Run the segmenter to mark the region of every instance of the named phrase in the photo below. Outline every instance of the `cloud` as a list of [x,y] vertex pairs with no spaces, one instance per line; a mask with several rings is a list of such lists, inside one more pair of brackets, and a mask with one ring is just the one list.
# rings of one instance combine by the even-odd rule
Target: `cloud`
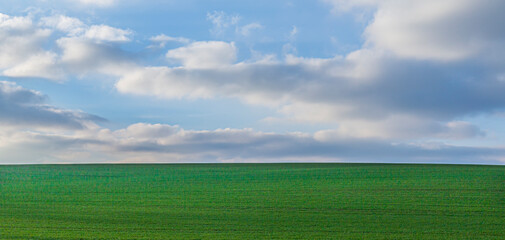
[[78,2],[81,4],[88,5],[92,5],[100,7],[109,7],[113,5],[120,0],[72,0]]
[[225,37],[229,31],[227,30],[234,30],[235,35],[241,37],[250,37],[253,32],[264,28],[264,26],[258,22],[252,22],[244,25],[240,24],[241,16],[237,14],[233,15],[229,15],[222,11],[207,12],[207,20],[211,22],[213,26],[210,30],[210,33],[218,37]]
[[14,17],[3,14],[0,14],[0,47],[0,69],[3,69],[2,75],[13,77],[41,77],[50,79],[61,80],[62,76],[62,70],[56,65],[56,56],[53,52],[44,50],[41,45],[48,39],[51,34],[50,29],[40,29],[33,25],[31,17]]
[[88,39],[75,37],[68,38],[61,38],[57,40],[57,45],[62,51],[60,58],[60,63],[68,72],[76,74],[92,74],[97,73],[113,75],[121,75],[127,69],[131,69],[132,66],[135,66],[133,55],[130,54],[120,49],[117,45],[92,41]]
[[[459,128],[449,127],[449,123],[459,118],[473,114],[491,112],[505,106],[505,97],[502,93],[505,89],[505,83],[491,76],[484,78],[479,74],[486,69],[469,69],[463,70],[463,66],[432,64],[422,61],[401,59],[372,51],[361,50],[345,56],[328,59],[310,59],[288,56],[284,62],[267,62],[206,65],[200,61],[207,58],[194,57],[198,60],[177,68],[163,67],[140,68],[126,73],[115,85],[120,92],[147,95],[153,95],[165,98],[195,98],[226,97],[237,98],[249,103],[265,105],[278,109],[287,119],[303,122],[338,123],[343,128],[354,129],[363,128],[358,135],[364,136],[407,137],[481,136],[479,131],[468,131],[476,134],[461,134]],[[425,129],[416,132],[401,126],[402,122],[409,122],[411,128]],[[193,60],[192,55],[186,52],[181,55]],[[384,130],[378,131],[380,125]]]
[[210,41],[206,42],[194,42],[187,46],[169,50],[166,55],[167,58],[176,60],[181,62],[184,67],[193,69],[216,68],[231,65],[236,59],[236,52],[237,52],[234,42],[230,43],[218,41]]
[[297,36],[298,32],[298,28],[296,26],[292,26],[292,30],[291,30],[289,35],[289,39],[292,40]]
[[354,8],[361,7],[374,7],[380,3],[385,1],[381,0],[321,0],[324,2],[333,5],[334,9],[334,11],[338,12],[343,11],[348,11]]
[[[235,98],[248,103],[265,105],[277,110],[285,121],[339,124],[340,134],[364,138],[430,138],[451,139],[481,137],[486,134],[476,126],[462,120],[469,116],[492,113],[505,107],[503,72],[503,58],[499,54],[503,49],[502,26],[496,23],[501,22],[502,15],[496,10],[505,8],[497,2],[486,4],[475,1],[347,1],[340,0],[330,2],[340,9],[373,8],[376,13],[364,32],[365,42],[363,48],[345,55],[332,58],[305,58],[287,54],[284,60],[271,62],[231,61],[234,51],[215,47],[210,55],[216,59],[201,57],[197,53],[208,51],[188,51],[185,47],[168,51],[167,56],[179,60],[183,65],[179,67],[140,67],[122,76],[116,85],[120,92],[171,98],[199,98],[220,97]],[[228,26],[227,15],[221,12],[214,12],[208,16],[218,26]],[[479,24],[470,23],[467,17]]]
[[63,15],[54,15],[47,17],[41,17],[39,24],[42,26],[49,27],[68,34],[69,37],[78,37],[96,41],[115,42],[126,42],[131,40],[130,38],[133,33],[131,30],[127,30],[116,28],[106,25],[94,25],[88,26],[78,19],[70,17]]
[[229,27],[236,26],[241,18],[240,15],[227,15],[225,12],[221,11],[213,11],[215,12],[211,12],[207,13],[207,20],[211,21],[213,25],[213,27],[210,31],[212,34],[217,35],[222,35]]
[[87,27],[83,22],[78,19],[62,15],[52,15],[54,16],[45,17],[41,18],[40,23],[43,26],[50,27],[69,34],[71,36],[76,36],[81,35],[85,32]]
[[0,113],[0,122],[3,126],[18,127],[36,129],[41,127],[44,128],[82,129],[93,123],[93,121],[104,121],[99,117],[81,112],[61,109],[45,104],[45,101],[47,97],[36,91],[26,89],[19,86],[12,82],[0,81]]
[[57,61],[57,56],[55,53],[47,51],[34,54],[24,61],[2,72],[4,76],[13,77],[39,77],[48,79],[61,80],[65,77],[62,69],[58,66]]
[[133,33],[129,30],[125,30],[112,27],[105,25],[92,25],[85,33],[84,35],[86,38],[100,41],[121,42],[125,42],[130,41],[130,40],[129,36]]
[[382,0],[362,0],[358,1],[340,0],[326,0],[338,9],[345,10],[352,8],[373,6],[375,10],[374,16],[364,33],[368,45],[390,51],[403,58],[411,58],[441,61],[458,61],[475,57],[481,55],[487,55],[492,58],[502,55],[505,50],[502,43],[505,39],[505,28],[501,22],[505,21],[505,16],[501,13],[505,6],[505,1],[489,1],[484,3],[480,1],[470,0],[450,0],[442,1],[432,0],[422,1],[410,0],[404,1]]
[[188,44],[193,41],[190,40],[190,39],[182,37],[174,37],[168,36],[164,34],[161,34],[150,38],[149,40],[153,42],[158,44],[158,47],[162,47],[161,48],[165,47],[166,43],[169,42],[174,42]]
[[[459,163],[504,164],[503,156],[505,149],[499,148],[483,148],[454,146],[433,142],[415,142],[399,143],[385,139],[358,138],[329,130],[319,131],[314,134],[300,133],[273,133],[256,131],[248,129],[187,130],[178,126],[163,124],[136,123],[122,129],[113,130],[101,127],[95,123],[100,122],[101,118],[81,112],[56,108],[45,104],[47,97],[41,93],[21,87],[11,82],[0,82],[0,124],[0,163],[75,163],[108,162],[294,162],[302,161],[357,162],[412,162],[451,163],[456,159]],[[475,131],[465,122],[451,122],[445,127],[457,129],[461,134],[473,134],[467,131]]]
[[[314,135],[297,133],[282,134],[259,132],[248,129],[222,129],[199,131],[183,129],[177,126],[158,124],[137,123],[126,128],[113,131],[109,129],[91,129],[69,133],[19,132],[9,135],[0,147],[0,154],[7,146],[11,149],[26,147],[33,149],[37,156],[30,156],[35,162],[93,162],[97,161],[116,162],[260,162],[334,161],[359,162],[412,162],[451,163],[456,157],[460,163],[504,163],[503,154],[505,150],[500,148],[476,148],[452,146],[437,143],[419,144],[400,144],[384,141],[347,138],[323,139],[318,132]],[[27,156],[23,153],[8,152],[9,155],[0,155],[0,162],[7,162]],[[5,132],[0,131],[0,138],[7,136]]]
[[[129,41],[132,34],[131,30],[125,30],[103,25],[96,25],[88,26],[77,19],[61,15],[55,15],[41,18],[38,22],[34,23],[31,16],[10,16],[0,13],[0,45],[4,47],[0,48],[0,69],[3,76],[22,78],[32,77],[49,79],[62,82],[70,75],[97,72],[112,74],[119,72],[126,65],[130,66],[133,58],[120,49],[117,44]],[[52,40],[55,32],[63,32],[65,36],[54,41]]]
[[[47,20],[41,25],[33,24],[31,17],[12,17],[4,15],[0,17],[1,44],[8,47],[0,49],[0,64],[4,75],[59,78],[59,69],[64,69],[64,74],[107,74],[118,78],[116,88],[121,93],[154,96],[168,99],[181,98],[216,98],[235,99],[245,103],[263,105],[278,111],[280,121],[338,124],[338,128],[321,131],[313,135],[296,133],[284,134],[258,132],[248,129],[225,129],[205,131],[185,130],[177,126],[165,125],[136,124],[116,131],[96,127],[90,130],[52,134],[43,132],[18,134],[17,147],[31,138],[54,147],[63,142],[62,146],[73,146],[78,153],[97,152],[116,160],[146,157],[154,161],[165,159],[172,161],[214,161],[288,159],[315,159],[361,161],[372,159],[379,161],[433,161],[450,162],[461,157],[462,161],[499,161],[500,149],[461,147],[438,144],[425,144],[427,140],[477,138],[484,137],[486,133],[463,119],[478,114],[488,114],[505,109],[505,85],[501,53],[501,27],[494,23],[500,18],[492,12],[479,21],[486,29],[481,30],[458,28],[451,30],[443,26],[457,27],[456,23],[472,4],[466,2],[452,10],[444,7],[434,12],[426,12],[424,3],[416,3],[417,10],[406,7],[405,21],[410,23],[412,29],[406,29],[401,21],[390,23],[397,13],[398,1],[380,1],[367,6],[377,10],[364,35],[366,43],[363,48],[345,55],[328,58],[307,58],[286,54],[281,60],[257,61],[249,59],[237,61],[237,48],[233,42],[217,41],[188,42],[182,47],[168,50],[165,56],[177,66],[145,66],[140,64],[127,52],[121,49],[119,44],[131,40],[132,32],[102,25],[84,26],[77,21],[58,16],[56,22]],[[56,118],[66,116],[81,124],[79,114],[48,107],[41,101],[30,104],[14,104],[19,110],[36,112],[34,108]],[[238,20],[218,11],[207,16],[217,29],[239,28]],[[66,35],[56,41],[55,49],[44,49],[44,43],[54,31],[61,31]],[[163,35],[152,39],[161,43],[178,39]],[[434,17],[444,24],[437,26],[425,20]],[[479,11],[489,10],[498,3],[478,7]],[[409,31],[417,31],[414,39],[408,39]],[[41,124],[33,122],[34,126],[55,126],[59,124]],[[67,26],[76,26],[83,29],[74,32]],[[5,107],[11,116],[18,116],[15,111]],[[62,159],[53,153],[47,159]],[[454,41],[454,46],[447,46],[447,41]],[[4,134],[2,139],[8,139],[10,135]],[[15,122],[4,117],[4,122]]]
[[258,30],[264,28],[261,24],[255,22],[242,26],[239,30],[240,34],[246,37],[251,35],[251,34],[254,30]]

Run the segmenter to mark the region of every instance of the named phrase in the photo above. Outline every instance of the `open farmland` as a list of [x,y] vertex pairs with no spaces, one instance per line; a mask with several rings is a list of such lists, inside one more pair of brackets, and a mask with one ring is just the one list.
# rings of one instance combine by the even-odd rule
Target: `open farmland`
[[48,165],[0,166],[0,239],[7,239],[260,239],[330,239],[505,239],[505,166],[357,164],[182,164],[178,165]]

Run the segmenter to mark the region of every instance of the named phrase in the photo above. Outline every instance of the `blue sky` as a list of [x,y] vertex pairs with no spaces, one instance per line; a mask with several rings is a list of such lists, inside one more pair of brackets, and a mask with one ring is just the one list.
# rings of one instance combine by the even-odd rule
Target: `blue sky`
[[264,1],[197,1],[77,0],[1,1],[0,35],[0,163],[153,162],[404,162],[504,164],[505,74],[504,68],[505,38],[502,11],[505,5],[499,1],[483,2],[471,0],[422,1],[364,0]]

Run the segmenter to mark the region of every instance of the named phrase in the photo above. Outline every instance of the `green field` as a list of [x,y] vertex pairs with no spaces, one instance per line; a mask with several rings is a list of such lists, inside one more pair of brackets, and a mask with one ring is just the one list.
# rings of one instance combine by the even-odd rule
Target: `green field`
[[425,165],[347,164],[218,164],[186,165],[56,165],[0,166],[0,239],[262,239],[505,239],[505,166]]

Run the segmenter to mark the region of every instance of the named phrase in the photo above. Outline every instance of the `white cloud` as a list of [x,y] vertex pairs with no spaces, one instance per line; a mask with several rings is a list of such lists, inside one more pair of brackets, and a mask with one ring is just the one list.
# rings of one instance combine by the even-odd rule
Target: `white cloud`
[[48,79],[59,80],[63,80],[64,76],[63,70],[58,66],[57,61],[57,55],[52,52],[39,52],[41,53],[34,54],[24,61],[2,72],[4,76],[15,77],[39,77]]
[[[41,18],[39,22],[34,24],[31,16],[21,17],[13,17],[1,13],[0,18],[0,45],[4,46],[0,50],[0,70],[3,76],[14,77],[36,77],[59,81],[63,81],[68,75],[98,72],[108,74],[120,73],[124,67],[131,67],[132,58],[118,48],[117,44],[130,40],[131,31],[119,29],[104,25],[98,25],[88,26],[77,19],[61,15],[55,15]],[[51,42],[54,31],[64,32],[67,36]],[[56,44],[59,49],[55,49],[47,42]],[[47,44],[51,50],[45,50]],[[62,54],[58,54],[58,50],[62,50]]]
[[467,122],[459,121],[453,121],[446,123],[434,121],[430,119],[424,119],[418,116],[400,115],[396,115],[384,119],[380,119],[376,121],[356,120],[345,120],[340,122],[338,129],[323,131],[318,133],[321,137],[326,139],[339,138],[345,136],[353,138],[372,139],[432,139],[436,138],[441,139],[465,139],[485,136],[485,133],[477,127]]
[[241,16],[237,14],[235,15],[229,15],[222,11],[215,11],[213,12],[207,12],[207,20],[211,22],[213,26],[210,30],[211,34],[218,37],[226,37],[230,33],[236,34],[235,37],[239,36],[240,37],[251,37],[252,33],[261,29],[265,27],[257,22],[252,22],[244,25],[240,24]]
[[251,35],[251,34],[254,30],[258,30],[263,28],[264,27],[260,24],[255,22],[242,26],[239,30],[240,34],[246,37]]
[[150,38],[149,40],[158,44],[159,47],[165,47],[166,43],[169,42],[176,42],[181,43],[188,44],[193,41],[190,40],[190,39],[182,37],[174,37],[168,36],[164,34],[161,34]]
[[77,36],[83,34],[88,27],[82,22],[78,19],[62,15],[55,15],[53,16],[45,17],[41,18],[40,22],[42,26],[45,26],[54,28],[67,33],[71,36]]
[[505,1],[489,1],[485,2],[472,0],[447,0],[443,1],[431,0],[422,1],[412,0],[401,1],[389,0],[362,0],[358,1],[342,0],[326,0],[338,9],[345,10],[355,7],[363,7],[372,6],[376,9],[373,19],[366,29],[365,34],[368,45],[373,47],[390,51],[396,54],[400,57],[442,61],[453,61],[471,58],[481,54],[494,56],[502,54],[505,50],[502,43],[505,39],[503,24],[498,24],[505,21],[502,11],[505,7]]
[[0,28],[3,30],[10,30],[14,29],[19,30],[30,30],[32,27],[32,20],[28,17],[17,17],[19,16],[14,17],[4,14],[0,13]]
[[[160,67],[138,68],[123,75],[116,85],[119,92],[146,95],[153,95],[165,98],[190,98],[233,97],[249,103],[265,105],[276,109],[285,116],[285,120],[322,123],[338,123],[346,134],[364,137],[399,138],[456,138],[481,136],[480,131],[473,126],[450,125],[455,119],[472,114],[490,111],[497,106],[505,106],[505,98],[501,92],[505,90],[505,84],[493,78],[484,78],[477,81],[468,81],[468,79],[447,79],[457,67],[448,67],[442,64],[433,65],[417,60],[408,61],[374,51],[358,51],[347,56],[328,59],[310,59],[287,56],[284,62],[247,62],[207,65],[199,61],[206,58],[193,56],[190,52],[182,51],[178,54],[190,59],[181,67]],[[409,122],[410,126],[404,127],[398,123]],[[468,72],[467,76],[471,76],[472,72]],[[200,53],[205,51],[194,51]]]
[[60,59],[60,63],[68,71],[75,74],[90,74],[97,73],[113,75],[122,75],[126,70],[136,66],[130,56],[116,46],[100,42],[97,42],[82,38],[62,38],[57,40],[57,45],[61,48],[62,52]]
[[0,14],[0,47],[0,69],[3,69],[2,75],[13,77],[39,77],[56,80],[61,80],[63,76],[62,70],[57,65],[57,55],[53,52],[44,50],[42,45],[50,36],[52,32],[48,29],[38,28],[34,25],[30,17],[14,17],[3,14]]
[[237,25],[241,17],[238,15],[227,15],[225,12],[221,11],[213,11],[215,12],[211,12],[207,13],[207,19],[212,22],[213,26],[214,27],[210,30],[212,34],[218,35],[222,35],[229,28]]
[[132,31],[128,30],[125,30],[108,26],[106,25],[93,25],[85,32],[84,36],[89,39],[97,40],[101,41],[120,42],[125,42],[130,41],[130,35],[132,35]]
[[[505,82],[498,77],[503,73],[503,63],[499,61],[488,65],[486,52],[494,52],[500,59],[502,32],[499,15],[490,10],[501,9],[498,5],[475,6],[467,2],[453,9],[442,5],[431,13],[426,6],[438,6],[443,3],[415,2],[418,8],[400,7],[396,1],[384,1],[376,3],[377,14],[366,30],[364,48],[346,55],[329,58],[306,58],[289,55],[278,61],[251,61],[237,62],[237,48],[233,42],[208,41],[192,42],[185,46],[167,51],[166,57],[181,64],[178,66],[143,66],[134,62],[133,56],[117,47],[122,42],[130,40],[132,32],[103,25],[83,26],[80,22],[59,16],[54,18],[64,23],[47,19],[40,25],[34,25],[30,17],[0,16],[0,45],[9,47],[0,48],[0,66],[4,75],[60,78],[59,66],[67,74],[107,74],[119,77],[116,86],[119,92],[169,98],[234,98],[247,103],[265,105],[278,111],[282,119],[289,121],[338,124],[340,128],[320,132],[314,136],[301,136],[294,134],[269,134],[245,130],[187,131],[176,126],[137,124],[118,131],[100,129],[95,132],[52,136],[64,142],[79,139],[97,149],[118,156],[126,152],[147,153],[154,159],[163,159],[160,154],[178,159],[237,159],[295,157],[288,149],[300,149],[298,154],[341,159],[363,156],[358,150],[361,146],[371,148],[373,153],[398,157],[405,153],[429,155],[424,148],[394,147],[388,141],[408,142],[414,139],[454,139],[480,137],[484,134],[478,127],[460,120],[472,114],[493,112],[505,107]],[[222,29],[232,27],[239,28],[238,18],[230,19],[220,13],[212,13],[208,19]],[[56,41],[57,52],[44,49],[44,43],[56,29],[69,35]],[[477,20],[481,27],[461,28],[455,23],[462,20],[462,13],[467,13],[471,19]],[[34,105],[54,117],[68,116],[69,112],[44,106],[42,101]],[[436,154],[454,153],[451,157],[468,153],[466,148],[441,147],[444,151]],[[185,39],[159,35],[151,40],[160,42],[176,40],[184,43]],[[93,134],[99,134],[102,145],[89,143]],[[40,133],[36,138],[48,142],[49,134]],[[323,149],[326,155],[314,155],[314,149]],[[476,8],[480,14],[468,13],[469,6]],[[18,109],[33,110],[31,106],[20,104]],[[78,26],[84,30],[72,32],[70,26]],[[265,156],[253,156],[253,151],[264,152]],[[490,149],[467,149],[482,153]],[[380,147],[395,152],[388,155]],[[354,149],[352,153],[345,153],[345,148]],[[13,109],[9,116],[17,116]],[[195,156],[189,153],[199,149]],[[396,16],[404,18],[394,22]],[[312,148],[302,148],[308,144]],[[443,4],[457,3],[449,1]]]
[[333,5],[334,9],[334,11],[348,11],[354,8],[359,7],[372,7],[382,2],[384,2],[384,0],[322,0],[322,1],[327,3]]
[[184,67],[196,69],[211,68],[221,67],[230,65],[236,61],[236,52],[237,52],[234,42],[230,43],[217,41],[209,41],[207,42],[194,42],[187,46],[169,50],[166,55],[167,58],[176,60],[181,62]]
[[82,4],[87,5],[92,5],[100,7],[109,7],[113,5],[120,0],[73,0],[71,1],[76,1]]
[[70,17],[63,15],[54,15],[47,17],[42,17],[40,20],[40,25],[43,26],[48,27],[67,33],[69,37],[75,37],[84,38],[97,41],[116,42],[126,42],[131,40],[130,38],[133,33],[131,30],[127,30],[116,28],[106,25],[94,25],[88,26],[78,19]]

